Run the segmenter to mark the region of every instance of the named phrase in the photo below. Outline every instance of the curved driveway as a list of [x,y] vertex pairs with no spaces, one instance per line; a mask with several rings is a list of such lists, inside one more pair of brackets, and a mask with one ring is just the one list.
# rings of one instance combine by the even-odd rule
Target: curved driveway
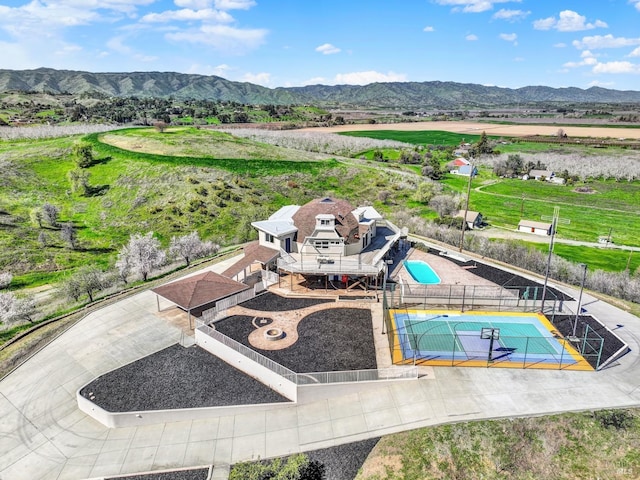
[[[334,445],[424,426],[477,419],[546,414],[568,411],[640,405],[640,319],[585,295],[584,302],[589,312],[607,321],[611,328],[622,325],[617,331],[632,349],[618,364],[600,372],[463,368],[435,368],[418,381],[375,384],[359,393],[346,392],[328,400],[318,400],[277,410],[238,414],[215,419],[207,419],[114,429],[107,428],[78,410],[75,397],[76,390],[97,376],[174,343],[180,339],[180,332],[155,314],[156,304],[154,293],[146,291],[91,314],[41,351],[0,383],[0,478],[9,480],[82,479],[168,468],[215,464],[214,478],[225,478],[225,467],[235,461],[269,457]],[[216,271],[224,271],[228,263],[216,264]]]

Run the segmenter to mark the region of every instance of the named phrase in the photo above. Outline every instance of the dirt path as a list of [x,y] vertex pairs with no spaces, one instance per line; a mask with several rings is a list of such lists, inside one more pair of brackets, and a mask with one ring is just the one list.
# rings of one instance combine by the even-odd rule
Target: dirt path
[[310,131],[332,133],[351,131],[388,130],[413,131],[430,130],[445,131],[455,133],[480,135],[483,131],[490,135],[515,137],[535,135],[555,135],[560,127],[570,137],[583,137],[640,139],[640,128],[618,128],[594,126],[588,127],[565,125],[525,125],[519,124],[509,125],[485,123],[444,121],[435,121],[433,122],[419,122],[384,124],[347,125],[301,129],[300,131]]

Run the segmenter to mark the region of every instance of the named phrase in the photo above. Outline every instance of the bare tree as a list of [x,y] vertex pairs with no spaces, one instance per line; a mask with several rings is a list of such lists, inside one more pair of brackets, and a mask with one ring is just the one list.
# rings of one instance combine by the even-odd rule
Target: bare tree
[[13,278],[12,274],[9,272],[0,272],[0,289],[6,288],[10,285]]
[[106,279],[103,272],[99,269],[93,266],[85,266],[78,270],[78,272],[74,275],[80,287],[87,295],[90,302],[93,302],[95,292],[100,290],[106,286]]
[[198,258],[217,252],[220,246],[209,241],[204,243],[200,238],[198,232],[195,231],[190,234],[180,237],[172,237],[169,249],[169,256],[173,258],[182,258],[188,266],[192,260]]
[[23,319],[25,319],[31,322],[32,321],[32,317],[36,310],[34,298],[30,296],[22,297],[18,297],[12,292],[7,292],[3,293],[0,293],[0,322],[7,324],[15,323]]
[[77,247],[77,233],[74,226],[71,222],[63,223],[60,233],[62,240],[67,243],[72,250],[75,250]]
[[459,203],[456,198],[450,195],[435,195],[429,202],[429,206],[441,217],[449,216],[450,215],[457,211],[459,207]]
[[75,276],[71,276],[66,278],[59,283],[57,289],[60,294],[66,298],[75,302],[79,301],[80,297],[82,296],[83,290],[82,286],[79,281]]
[[128,270],[142,277],[143,282],[147,280],[149,274],[156,268],[165,264],[166,259],[166,255],[164,251],[160,249],[160,243],[157,239],[153,237],[153,232],[149,232],[145,235],[137,234],[131,235],[128,244],[122,248],[118,256],[118,263],[122,265],[128,265]]
[[42,207],[42,218],[52,227],[58,227],[58,217],[60,212],[59,208],[47,202]]

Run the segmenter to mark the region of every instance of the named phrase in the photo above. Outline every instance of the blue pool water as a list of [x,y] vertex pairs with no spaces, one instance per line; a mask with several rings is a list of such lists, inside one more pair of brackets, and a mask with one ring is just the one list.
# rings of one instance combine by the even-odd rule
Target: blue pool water
[[405,267],[415,281],[422,284],[437,284],[441,283],[441,280],[435,271],[431,268],[429,264],[423,261],[416,260],[405,261]]

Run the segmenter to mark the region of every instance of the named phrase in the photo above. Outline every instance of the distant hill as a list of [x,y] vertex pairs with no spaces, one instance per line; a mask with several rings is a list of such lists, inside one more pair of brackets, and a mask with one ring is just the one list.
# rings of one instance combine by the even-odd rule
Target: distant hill
[[374,83],[362,86],[348,85],[313,85],[298,87],[272,89],[245,82],[234,82],[215,76],[160,72],[97,73],[40,68],[33,70],[0,70],[0,92],[21,91],[99,95],[113,97],[136,96],[159,97],[173,97],[177,99],[205,99],[236,102],[255,105],[270,104],[278,105],[309,104],[324,106],[405,108],[415,109],[442,108],[446,109],[465,108],[483,108],[514,105],[567,103],[576,104],[580,103],[605,104],[640,103],[640,91],[620,91],[595,87],[587,89],[532,86],[515,89],[485,86],[474,84],[435,81],[427,82],[402,82]]

